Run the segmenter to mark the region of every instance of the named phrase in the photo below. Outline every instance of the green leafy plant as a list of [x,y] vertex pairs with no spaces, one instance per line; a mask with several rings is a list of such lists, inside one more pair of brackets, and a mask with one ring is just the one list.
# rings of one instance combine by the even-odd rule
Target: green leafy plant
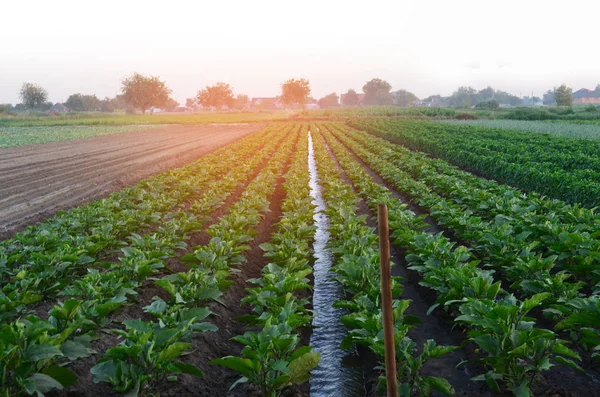
[[256,385],[265,397],[278,397],[283,389],[291,385],[303,383],[309,379],[310,371],[317,366],[320,360],[320,353],[311,352],[311,347],[305,346],[298,348],[299,338],[296,334],[291,333],[292,327],[284,322],[277,325],[272,325],[267,321],[265,327],[259,332],[248,332],[242,336],[231,338],[245,346],[242,352],[242,357],[229,356],[211,361],[211,363],[232,369],[244,375],[233,384],[231,389],[241,383],[250,382]]
[[[458,348],[455,346],[438,346],[434,340],[427,340],[424,345],[422,353],[418,354],[417,344],[409,338],[406,337],[402,338],[396,338],[396,352],[397,360],[399,364],[397,369],[398,389],[398,397],[409,397],[415,395],[430,397],[434,390],[449,396],[454,394],[454,389],[446,379],[440,377],[424,376],[422,373],[423,366],[430,360],[438,358]],[[378,393],[384,394],[386,389],[386,377],[380,376],[377,388]]]
[[60,332],[49,322],[31,315],[26,318],[18,320],[10,324],[0,325],[0,395],[6,397],[26,393],[41,396],[53,390],[60,390],[75,383],[77,376],[71,371],[61,365],[60,361],[65,361],[86,357],[95,352],[88,347],[90,339],[85,337],[77,337],[68,339],[76,329],[72,327],[66,327]]
[[552,361],[581,369],[572,359],[580,360],[579,355],[571,350],[550,330],[535,328],[535,321],[526,315],[533,309],[550,296],[546,293],[536,295],[519,303],[512,294],[496,302],[488,300],[472,300],[460,307],[461,315],[455,320],[474,329],[468,333],[470,339],[488,354],[477,361],[491,368],[488,372],[472,379],[486,382],[496,393],[501,391],[499,382],[503,384],[518,397],[531,396],[530,387],[540,373],[547,370],[554,365]]
[[192,364],[176,361],[192,344],[179,342],[193,321],[193,319],[177,328],[161,327],[157,324],[148,323],[140,320],[127,320],[122,323],[127,330],[113,330],[116,334],[124,338],[121,344],[108,350],[91,370],[95,383],[108,382],[119,392],[129,392],[128,395],[135,396],[142,394],[153,385],[164,379],[175,380],[178,374],[186,373],[199,377],[203,376],[202,372]]

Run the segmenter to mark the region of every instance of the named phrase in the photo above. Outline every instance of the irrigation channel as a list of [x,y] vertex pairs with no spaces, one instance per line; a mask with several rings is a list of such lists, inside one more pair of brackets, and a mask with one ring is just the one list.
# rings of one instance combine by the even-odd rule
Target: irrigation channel
[[330,237],[329,228],[329,219],[325,212],[327,207],[323,198],[318,176],[311,133],[308,131],[309,146],[308,163],[310,175],[310,193],[317,208],[314,217],[316,228],[314,246],[314,275],[313,308],[315,312],[313,319],[313,331],[309,344],[322,355],[319,366],[313,370],[310,382],[310,397],[335,397],[339,396],[352,397],[365,396],[366,392],[361,367],[344,366],[344,358],[349,355],[347,351],[341,349],[340,344],[347,330],[340,321],[344,311],[333,307],[334,302],[344,296],[340,285],[333,279],[334,274],[330,271],[334,258],[327,246]]

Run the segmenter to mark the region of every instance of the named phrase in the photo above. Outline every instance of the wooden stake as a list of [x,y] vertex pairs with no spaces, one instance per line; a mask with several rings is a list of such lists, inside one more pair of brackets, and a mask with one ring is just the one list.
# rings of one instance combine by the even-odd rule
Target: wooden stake
[[396,369],[393,314],[392,303],[391,278],[390,253],[388,218],[388,212],[386,204],[380,203],[378,206],[378,220],[379,236],[380,258],[381,276],[382,306],[384,331],[385,353],[385,363],[387,383],[387,397],[397,397],[398,393],[397,388]]

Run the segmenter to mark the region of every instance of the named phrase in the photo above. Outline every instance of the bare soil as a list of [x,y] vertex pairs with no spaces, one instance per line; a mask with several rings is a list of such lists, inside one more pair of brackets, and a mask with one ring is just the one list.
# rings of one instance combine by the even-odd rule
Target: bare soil
[[127,133],[20,147],[0,149],[0,239],[4,239],[29,225],[50,217],[60,210],[65,210],[107,195],[155,174],[185,165],[206,154],[262,128],[263,124],[236,124],[231,125],[169,126]]

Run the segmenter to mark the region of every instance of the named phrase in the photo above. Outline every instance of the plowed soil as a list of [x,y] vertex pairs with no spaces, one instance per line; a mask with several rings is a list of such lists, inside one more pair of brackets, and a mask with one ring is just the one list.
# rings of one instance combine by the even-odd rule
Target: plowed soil
[[238,124],[234,125],[172,126],[127,133],[37,145],[0,149],[0,240],[8,237],[30,224],[38,222],[53,215],[59,210],[64,210],[107,195],[155,174],[192,162],[203,155],[243,137],[263,127],[258,124]]

